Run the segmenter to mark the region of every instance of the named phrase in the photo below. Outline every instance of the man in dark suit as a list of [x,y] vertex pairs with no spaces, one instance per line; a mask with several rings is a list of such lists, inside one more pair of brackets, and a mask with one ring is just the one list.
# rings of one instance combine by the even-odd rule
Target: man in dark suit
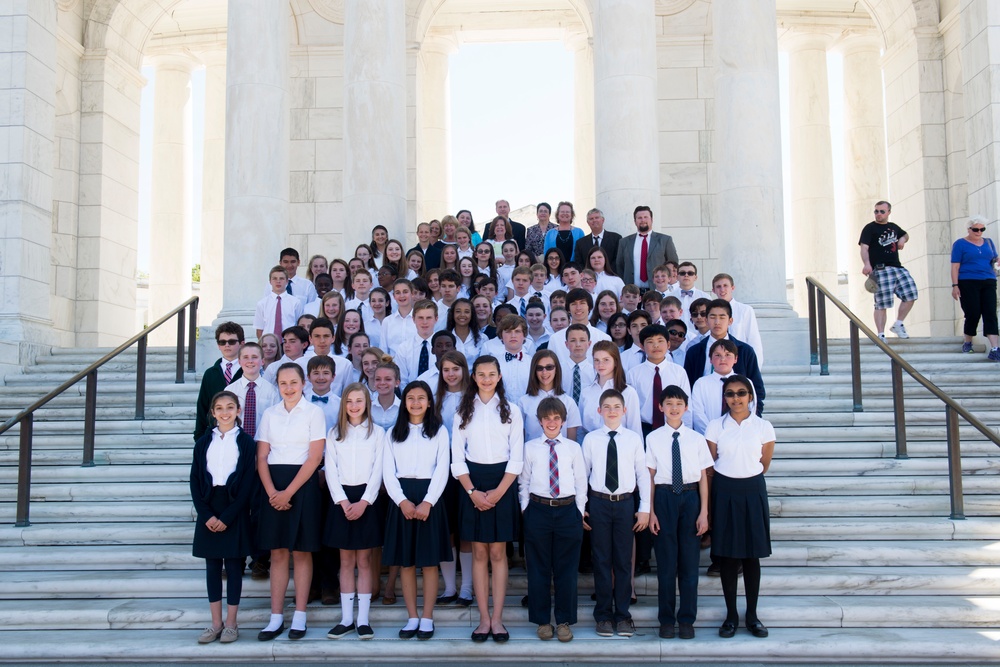
[[601,246],[608,255],[609,261],[612,265],[606,268],[613,270],[621,238],[621,234],[604,230],[605,219],[602,212],[595,207],[587,213],[587,223],[592,233],[579,239],[576,243],[574,255],[581,264],[585,263],[588,254],[594,246]]
[[409,250],[406,254],[415,249],[419,249],[424,255],[425,270],[433,269],[439,267],[441,250],[445,244],[439,242],[431,243],[430,223],[419,223],[417,229],[418,244]]
[[[671,236],[652,231],[653,218],[650,207],[641,205],[635,208],[633,215],[637,233],[624,237],[619,245],[615,263],[615,272],[627,284],[634,284],[642,288],[651,288],[654,269],[670,260],[680,263]],[[644,243],[646,248],[645,256],[641,253]]]
[[762,414],[764,401],[766,394],[756,355],[753,348],[748,344],[734,338],[728,334],[729,328],[733,321],[731,305],[723,299],[715,299],[707,306],[707,318],[709,326],[709,334],[703,339],[687,349],[685,353],[684,368],[688,376],[689,382],[693,387],[695,381],[711,371],[711,365],[706,369],[708,362],[708,348],[717,340],[729,338],[738,348],[737,360],[733,368],[734,373],[746,376],[753,383],[756,395],[756,412],[758,416]]
[[[512,237],[518,244],[519,249],[523,250],[525,248],[526,236],[526,226],[509,218],[510,209],[509,201],[501,199],[496,202],[495,206],[496,214],[506,219],[512,231]],[[483,238],[486,239],[492,238],[491,232],[492,222],[486,224],[483,234]]]

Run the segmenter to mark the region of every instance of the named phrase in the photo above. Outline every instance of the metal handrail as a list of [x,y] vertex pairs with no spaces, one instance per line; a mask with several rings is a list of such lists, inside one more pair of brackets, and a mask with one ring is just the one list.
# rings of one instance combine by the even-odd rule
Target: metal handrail
[[820,375],[829,375],[829,354],[826,321],[826,303],[828,299],[850,320],[850,338],[853,408],[856,413],[863,410],[859,332],[863,332],[876,346],[890,358],[896,452],[896,458],[903,459],[907,458],[902,371],[906,373],[945,404],[951,508],[950,519],[965,519],[962,487],[961,456],[958,416],[1000,448],[1000,436],[918,371],[882,340],[827,288],[811,277],[807,277],[811,365],[820,365]]
[[175,316],[177,320],[176,384],[185,383],[184,352],[185,310],[190,309],[187,331],[188,341],[187,371],[194,373],[196,364],[197,308],[200,297],[192,297],[122,344],[93,363],[23,410],[0,425],[0,435],[20,423],[16,520],[15,527],[25,527],[29,525],[30,483],[34,413],[86,377],[83,452],[82,467],[94,467],[94,446],[96,427],[97,385],[98,369],[137,343],[137,354],[135,419],[140,420],[145,418],[146,368],[148,335]]

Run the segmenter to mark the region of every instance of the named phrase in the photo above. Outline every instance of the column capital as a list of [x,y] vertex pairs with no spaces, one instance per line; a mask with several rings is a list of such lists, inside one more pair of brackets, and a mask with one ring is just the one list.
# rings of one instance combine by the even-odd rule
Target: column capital
[[843,55],[848,55],[860,52],[870,52],[881,53],[883,43],[879,35],[872,31],[861,31],[845,30],[841,35],[836,38],[831,46],[831,50],[835,51]]
[[198,49],[197,54],[200,63],[207,67],[211,67],[220,66],[225,67],[227,62],[227,51],[224,44],[220,44],[214,48]]
[[201,63],[200,58],[194,54],[186,50],[180,51],[159,52],[155,51],[145,53],[145,63],[153,66],[158,70],[175,70],[189,73]]
[[568,28],[564,29],[563,44],[568,51],[579,51],[593,46],[593,39],[583,27],[578,28]]
[[451,54],[457,52],[460,46],[460,42],[456,31],[452,30],[434,30],[429,32],[422,41],[417,44],[418,48],[421,53],[432,53],[446,56]]
[[794,26],[779,34],[778,40],[780,50],[791,52],[814,50],[827,51],[834,41],[834,35],[822,27],[811,28],[800,26]]

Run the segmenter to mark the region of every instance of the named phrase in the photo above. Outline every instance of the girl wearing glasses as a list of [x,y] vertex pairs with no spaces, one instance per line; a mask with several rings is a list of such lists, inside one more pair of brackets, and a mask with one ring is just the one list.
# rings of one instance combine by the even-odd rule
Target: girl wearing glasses
[[569,395],[565,394],[562,387],[562,373],[560,364],[555,352],[546,349],[537,351],[533,354],[526,393],[519,399],[519,406],[523,414],[528,416],[524,419],[525,442],[542,437],[543,433],[541,425],[536,416],[538,404],[545,398],[553,396],[561,400],[566,407],[567,416],[562,425],[562,435],[571,440],[576,440],[577,430],[581,423],[579,408]]
[[985,236],[986,219],[977,215],[968,221],[966,236],[955,241],[952,248],[951,261],[952,297],[959,301],[965,317],[963,330],[964,336],[962,353],[972,353],[972,340],[977,331],[979,320],[983,319],[983,333],[990,342],[989,360],[1000,361],[1000,350],[998,344],[997,291],[997,272],[998,251],[990,238]]
[[768,421],[756,416],[753,407],[754,391],[752,382],[743,375],[733,375],[723,380],[723,393],[728,412],[709,423],[704,435],[715,463],[711,489],[712,557],[720,563],[721,581],[728,615],[719,630],[720,637],[730,638],[735,635],[739,620],[736,602],[739,569],[742,564],[746,601],[745,626],[754,637],[768,637],[768,630],[756,615],[760,584],[760,559],[771,555],[768,496],[764,477],[772,458],[775,441],[774,429]]

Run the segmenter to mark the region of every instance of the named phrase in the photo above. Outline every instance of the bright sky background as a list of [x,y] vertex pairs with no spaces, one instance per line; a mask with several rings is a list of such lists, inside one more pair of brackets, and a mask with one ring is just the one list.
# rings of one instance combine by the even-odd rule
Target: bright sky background
[[[452,173],[452,213],[463,207],[472,210],[479,229],[493,217],[495,199],[506,197],[514,208],[545,201],[554,204],[562,199],[573,200],[574,67],[572,54],[559,42],[467,44],[450,57]],[[141,106],[138,270],[148,271],[153,102],[155,69],[147,67],[142,70],[149,82],[143,91]],[[832,53],[828,58],[836,218],[839,231],[846,228],[845,211],[842,58]],[[192,77],[192,122],[193,160],[191,199],[195,263],[200,262],[200,245],[204,78],[204,70],[196,70]],[[781,52],[779,59],[784,177],[786,255],[791,256],[795,223],[790,217],[790,161],[788,127],[788,56]],[[853,240],[838,232],[838,269],[845,270],[847,253],[855,252]]]

